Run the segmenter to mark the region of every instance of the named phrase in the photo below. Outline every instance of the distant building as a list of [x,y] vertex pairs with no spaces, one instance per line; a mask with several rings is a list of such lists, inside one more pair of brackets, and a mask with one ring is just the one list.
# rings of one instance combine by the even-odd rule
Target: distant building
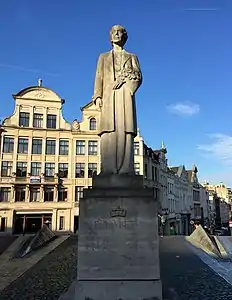
[[65,102],[56,92],[42,86],[40,81],[39,86],[33,86],[22,90],[14,96],[15,102],[15,109],[13,115],[4,120],[1,127],[2,137],[0,152],[1,157],[0,190],[0,231],[12,233],[35,232],[45,223],[49,225],[52,230],[72,232],[77,227],[79,211],[78,204],[83,192],[83,188],[92,186],[92,175],[100,171],[100,162],[99,139],[96,133],[99,119],[99,111],[89,105],[82,108],[83,118],[81,122],[73,121],[71,125],[62,117],[62,106]]
[[201,215],[201,225],[205,227],[205,228],[209,228],[209,193],[207,189],[204,186],[200,185],[200,197]]
[[176,185],[175,189],[177,197],[179,197],[179,203],[178,210],[176,213],[180,214],[181,226],[180,234],[187,235],[191,232],[191,225],[190,223],[191,219],[191,215],[193,207],[193,189],[192,184],[189,183],[188,177],[188,173],[183,164],[182,166],[174,167],[170,167],[170,170],[175,174],[177,179],[175,185]]
[[207,190],[209,193],[209,213],[211,216],[211,223],[213,222],[215,228],[219,228],[224,227],[228,228],[229,224],[229,222],[231,219],[231,207],[232,193],[231,188],[229,188],[224,184],[222,183],[215,185],[210,184],[206,182],[206,183],[202,184]]

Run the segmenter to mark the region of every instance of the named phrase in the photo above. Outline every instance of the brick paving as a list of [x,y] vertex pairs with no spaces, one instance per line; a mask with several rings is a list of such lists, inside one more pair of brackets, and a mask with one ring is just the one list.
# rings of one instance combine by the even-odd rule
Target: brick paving
[[0,300],[54,300],[58,299],[61,293],[69,287],[70,283],[74,280],[76,276],[77,254],[77,236],[72,236],[61,244],[54,250],[48,254],[45,258],[40,261],[2,291],[0,293]]
[[[214,272],[195,255],[191,251],[182,237],[165,237],[161,239],[161,251],[160,255],[161,259],[161,273],[163,285],[164,300],[232,300],[232,286]],[[57,300],[62,293],[66,290],[76,277],[77,249],[77,236],[72,236],[59,246],[52,252],[23,275],[1,292],[0,300]]]

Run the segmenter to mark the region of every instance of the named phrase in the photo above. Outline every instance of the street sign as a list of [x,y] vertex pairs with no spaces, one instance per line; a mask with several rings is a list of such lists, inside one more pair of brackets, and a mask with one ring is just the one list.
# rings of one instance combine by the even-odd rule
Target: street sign
[[41,180],[40,176],[31,176],[30,179],[30,183],[40,183],[41,181]]

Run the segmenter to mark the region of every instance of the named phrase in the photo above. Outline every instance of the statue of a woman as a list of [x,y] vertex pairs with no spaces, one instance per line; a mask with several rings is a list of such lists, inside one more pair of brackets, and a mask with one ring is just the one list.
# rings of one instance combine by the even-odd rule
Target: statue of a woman
[[136,106],[135,103],[135,93],[141,84],[142,80],[142,76],[138,60],[136,55],[126,52],[123,48],[127,40],[127,34],[126,29],[119,25],[116,25],[111,28],[110,37],[113,48],[110,52],[107,52],[100,55],[97,66],[93,100],[95,104],[101,106],[100,130],[99,134],[101,137],[101,150],[102,174],[134,174],[134,138],[137,134]]

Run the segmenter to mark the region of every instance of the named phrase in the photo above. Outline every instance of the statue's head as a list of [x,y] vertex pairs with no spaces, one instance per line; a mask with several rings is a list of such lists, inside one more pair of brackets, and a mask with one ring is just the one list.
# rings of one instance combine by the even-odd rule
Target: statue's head
[[120,25],[115,25],[111,28],[110,33],[110,40],[112,44],[116,44],[122,46],[124,46],[126,42],[128,37],[126,29],[122,26]]

